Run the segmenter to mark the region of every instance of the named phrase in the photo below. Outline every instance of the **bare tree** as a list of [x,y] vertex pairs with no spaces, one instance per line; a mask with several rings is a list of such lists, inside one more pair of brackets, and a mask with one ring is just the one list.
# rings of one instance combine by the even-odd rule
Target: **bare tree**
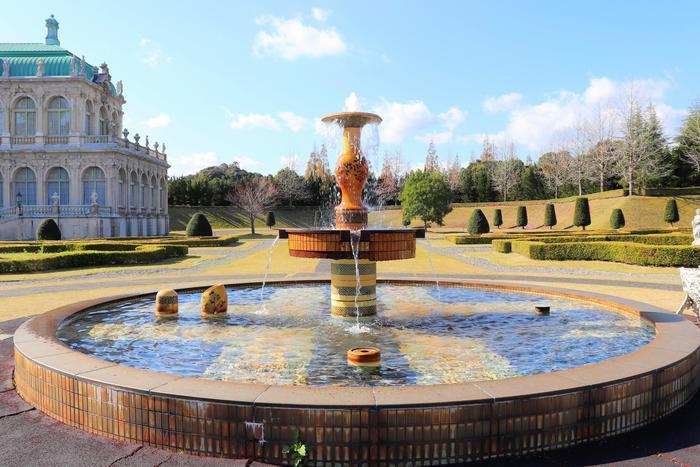
[[490,175],[494,189],[502,195],[503,201],[507,201],[508,194],[518,181],[521,164],[517,157],[515,150],[515,145],[511,142],[505,142],[498,152],[498,159],[489,164]]
[[579,116],[567,145],[571,156],[570,175],[571,182],[576,185],[579,197],[583,195],[583,182],[590,179],[590,159],[586,158],[589,148],[589,140],[586,135],[585,130],[585,121]]
[[565,150],[549,151],[538,158],[537,166],[548,188],[554,191],[555,199],[558,199],[560,187],[567,183],[571,178],[571,173],[573,162],[572,156]]
[[293,170],[289,168],[284,168],[277,173],[274,177],[274,182],[281,197],[288,201],[289,207],[292,207],[294,202],[298,202],[307,199],[308,195],[306,188],[304,184],[304,179]]
[[378,195],[386,202],[393,200],[395,204],[402,188],[403,181],[405,177],[405,170],[401,152],[399,149],[392,152],[385,152],[381,172],[378,181]]
[[255,227],[254,222],[257,215],[274,207],[277,201],[277,190],[274,184],[269,178],[263,177],[257,177],[248,181],[233,188],[226,198],[235,207],[239,208],[248,215],[252,234],[255,234]]
[[686,161],[694,166],[696,171],[700,173],[700,100],[692,106],[684,120],[680,133],[678,137],[678,142],[682,150],[681,157]]
[[437,152],[433,141],[431,140],[429,144],[428,149],[426,156],[424,171],[428,172],[439,172],[440,170]]
[[635,184],[638,178],[649,178],[658,177],[667,173],[668,169],[664,163],[662,151],[664,144],[663,134],[653,106],[649,105],[646,109],[642,108],[632,85],[620,109],[621,121],[621,150],[616,165],[619,173],[628,185],[629,195],[633,196]]
[[461,162],[458,154],[456,154],[452,162],[446,170],[446,175],[447,179],[450,189],[453,193],[459,188],[460,184],[461,166]]
[[599,188],[600,192],[604,191],[605,179],[613,170],[616,158],[615,151],[615,144],[612,142],[615,135],[615,118],[610,109],[603,109],[600,105],[597,109],[584,124],[584,133],[587,140],[588,151],[586,157],[589,161],[592,179],[596,179],[599,183]]

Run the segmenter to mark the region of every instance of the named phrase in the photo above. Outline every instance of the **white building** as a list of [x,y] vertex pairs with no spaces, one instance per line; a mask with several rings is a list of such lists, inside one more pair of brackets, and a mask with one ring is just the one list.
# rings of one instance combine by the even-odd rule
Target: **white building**
[[108,237],[164,235],[168,233],[167,174],[168,165],[164,144],[152,143],[137,134],[128,139],[129,132],[122,129],[124,99],[121,82],[113,84],[107,63],[95,67],[61,47],[58,38],[58,22],[52,17],[45,21],[48,32],[44,43],[0,43],[0,235],[0,240],[25,240],[34,238],[36,228],[43,219],[52,218],[58,222],[64,238]]

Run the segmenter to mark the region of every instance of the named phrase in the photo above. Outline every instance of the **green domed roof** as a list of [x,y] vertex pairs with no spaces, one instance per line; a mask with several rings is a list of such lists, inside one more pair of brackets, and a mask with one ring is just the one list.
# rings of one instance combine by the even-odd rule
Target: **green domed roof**
[[[6,61],[10,66],[10,77],[32,77],[37,75],[37,66],[39,59],[43,61],[43,77],[60,76],[72,76],[72,58],[74,54],[64,48],[60,47],[56,33],[58,28],[58,23],[52,16],[46,22],[49,33],[46,39],[46,43],[0,43],[0,75]],[[85,69],[85,78],[91,81],[101,82],[105,75],[95,75],[93,66],[86,62]],[[80,58],[76,56],[78,74],[81,67]],[[116,90],[111,81],[109,84],[113,95],[116,95]]]

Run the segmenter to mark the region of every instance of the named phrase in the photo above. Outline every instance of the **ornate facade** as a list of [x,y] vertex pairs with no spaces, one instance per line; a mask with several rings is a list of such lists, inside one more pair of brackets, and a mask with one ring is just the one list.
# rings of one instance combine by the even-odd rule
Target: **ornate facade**
[[143,236],[164,235],[168,233],[167,173],[168,166],[165,145],[153,144],[136,134],[129,140],[129,132],[122,128],[124,98],[121,82],[113,84],[107,63],[95,67],[61,47],[58,38],[58,23],[52,16],[46,22],[48,32],[44,43],[18,44],[0,44],[1,75],[0,80],[0,240],[33,239],[36,227],[43,219],[52,218],[58,222],[64,238]]

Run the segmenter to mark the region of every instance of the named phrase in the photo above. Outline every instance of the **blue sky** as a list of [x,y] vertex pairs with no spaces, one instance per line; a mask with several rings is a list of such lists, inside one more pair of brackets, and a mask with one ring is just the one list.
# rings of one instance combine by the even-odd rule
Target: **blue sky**
[[306,2],[123,1],[99,7],[94,1],[55,1],[11,2],[3,7],[2,42],[42,42],[45,35],[43,20],[53,13],[60,23],[59,37],[63,47],[95,64],[108,61],[113,79],[124,81],[126,128],[167,144],[173,175],[192,172],[206,166],[235,160],[248,170],[274,173],[296,154],[300,172],[312,147],[326,141],[317,119],[346,107],[378,112],[386,121],[380,127],[382,150],[400,148],[408,166],[422,165],[429,140],[435,141],[442,162],[459,154],[463,163],[479,152],[484,134],[498,142],[516,142],[519,156],[535,158],[572,129],[578,117],[601,105],[612,108],[632,82],[641,99],[653,103],[672,137],[687,107],[700,96],[700,63],[695,50],[700,2],[600,1],[402,2],[398,1]]

